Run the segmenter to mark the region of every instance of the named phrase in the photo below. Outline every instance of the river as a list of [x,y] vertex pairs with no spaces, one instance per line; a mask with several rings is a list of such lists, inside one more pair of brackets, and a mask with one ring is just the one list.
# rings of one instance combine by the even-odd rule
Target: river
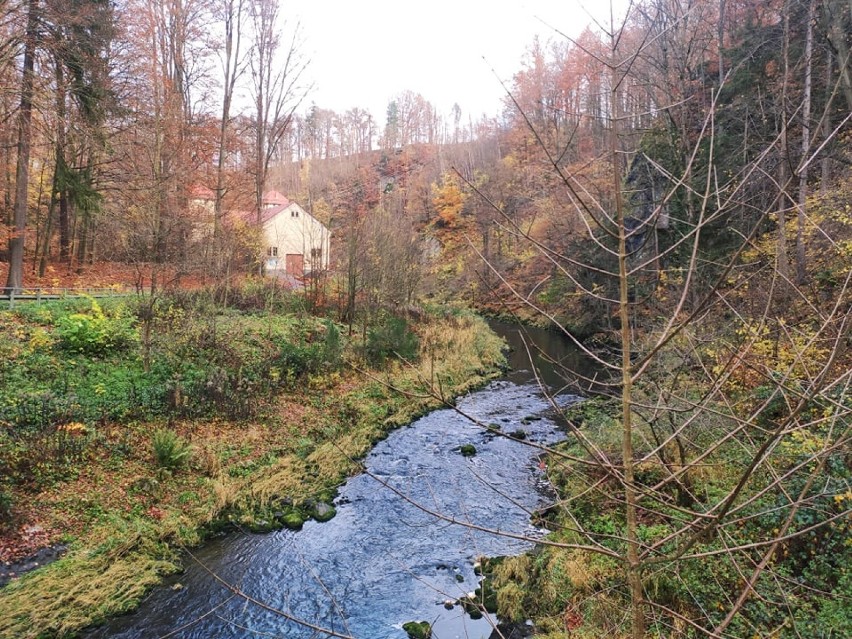
[[[444,604],[476,589],[475,561],[481,556],[517,554],[532,548],[532,541],[546,532],[533,527],[529,514],[552,498],[540,470],[538,449],[486,431],[451,409],[435,411],[398,430],[377,445],[365,460],[366,472],[347,481],[336,500],[337,516],[325,523],[307,522],[301,531],[283,530],[263,535],[233,534],[210,541],[186,560],[186,570],[155,590],[135,613],[118,618],[86,635],[91,638],[142,639],[168,637],[187,639],[284,637],[290,639],[324,638],[331,635],[297,624],[291,617],[359,639],[406,639],[403,622],[425,620],[432,623],[434,639],[488,638],[496,621],[487,617],[473,622],[458,605],[449,610]],[[516,331],[506,325],[494,326],[513,345],[511,374],[458,400],[458,408],[485,424],[498,424],[503,432],[524,431],[529,442],[547,444],[564,437],[529,368],[526,352]],[[534,330],[533,338],[551,356],[560,359],[577,357],[572,348],[554,334]],[[435,517],[426,510],[479,527],[525,536],[527,541],[490,533]],[[232,594],[212,574],[232,583],[262,606]],[[541,362],[548,384],[560,385],[550,366]],[[474,444],[477,455],[465,458],[458,449],[465,444]],[[575,400],[563,393],[559,403]]]

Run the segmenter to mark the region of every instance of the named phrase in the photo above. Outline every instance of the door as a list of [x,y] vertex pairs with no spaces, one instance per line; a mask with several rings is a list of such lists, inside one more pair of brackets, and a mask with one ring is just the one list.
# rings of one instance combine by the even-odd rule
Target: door
[[286,273],[293,276],[302,277],[304,274],[304,256],[301,254],[287,254],[285,263]]

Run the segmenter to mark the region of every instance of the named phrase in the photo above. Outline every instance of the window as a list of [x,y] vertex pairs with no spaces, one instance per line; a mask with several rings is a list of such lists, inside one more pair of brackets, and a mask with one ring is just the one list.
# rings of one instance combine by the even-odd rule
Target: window
[[267,250],[267,256],[270,257],[277,257],[278,255],[278,247],[276,246],[269,246]]
[[314,260],[320,260],[322,256],[322,249],[320,248],[312,248],[311,251],[311,259]]
[[292,210],[291,211],[291,217],[299,217],[299,213],[298,210],[294,209]]

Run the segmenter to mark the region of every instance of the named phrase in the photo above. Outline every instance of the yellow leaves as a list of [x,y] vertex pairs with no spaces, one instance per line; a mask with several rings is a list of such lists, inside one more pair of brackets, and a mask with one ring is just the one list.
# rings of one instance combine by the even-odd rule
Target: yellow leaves
[[766,384],[771,380],[785,379],[787,384],[811,379],[829,357],[830,351],[824,339],[818,339],[819,327],[801,323],[789,326],[784,318],[773,321],[755,322],[741,325],[730,333],[734,336],[732,343],[716,342],[701,349],[702,356],[706,359],[708,368],[718,377],[728,372],[726,387],[731,390],[753,389]]
[[432,203],[438,215],[438,226],[452,228],[457,225],[466,200],[468,196],[462,190],[457,176],[447,173],[442,176],[442,180],[440,185],[433,184],[432,188],[433,196]]
[[843,240],[836,243],[835,248],[837,254],[847,260],[852,259],[852,240]]
[[852,502],[852,490],[848,490],[844,493],[835,495],[834,494],[833,499],[835,503],[838,507],[842,507],[844,502],[847,501]]
[[787,437],[781,444],[782,451],[791,456],[804,455],[811,455],[816,453],[823,449],[824,441],[822,437],[817,433],[805,430],[796,430]]
[[520,164],[518,159],[514,156],[515,155],[511,153],[502,158],[501,162],[504,168],[508,170],[516,170]]
[[85,424],[78,422],[70,422],[70,423],[57,426],[57,431],[73,436],[81,436],[88,433],[88,428]]
[[681,267],[674,267],[676,268],[662,269],[658,272],[658,277],[656,289],[656,296],[661,301],[667,301],[669,293],[676,293],[679,288],[684,284],[685,278],[685,270]]

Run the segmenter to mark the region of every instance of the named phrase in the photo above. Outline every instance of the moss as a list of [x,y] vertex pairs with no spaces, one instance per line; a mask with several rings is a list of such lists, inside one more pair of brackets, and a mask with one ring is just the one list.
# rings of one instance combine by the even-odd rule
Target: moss
[[306,518],[303,513],[298,510],[294,509],[283,514],[283,515],[280,519],[281,523],[287,528],[293,530],[299,530],[302,528]]
[[484,579],[479,587],[476,591],[477,596],[479,597],[485,610],[490,613],[494,614],[498,611],[497,593],[490,579]]
[[477,455],[477,450],[473,444],[464,444],[459,449],[462,456],[467,457],[471,457]]
[[332,519],[336,514],[336,509],[331,505],[324,502],[319,502],[311,508],[310,514],[312,518],[319,522],[326,522]]
[[457,603],[458,603],[469,617],[474,620],[481,619],[483,615],[478,597],[474,595],[475,596],[466,596],[459,599]]
[[409,639],[430,639],[432,636],[431,626],[429,622],[423,621],[417,622],[411,621],[403,624],[403,629],[408,635]]
[[527,617],[524,608],[525,592],[517,583],[510,583],[498,590],[496,595],[497,603],[497,611],[501,618],[514,622],[523,622]]

